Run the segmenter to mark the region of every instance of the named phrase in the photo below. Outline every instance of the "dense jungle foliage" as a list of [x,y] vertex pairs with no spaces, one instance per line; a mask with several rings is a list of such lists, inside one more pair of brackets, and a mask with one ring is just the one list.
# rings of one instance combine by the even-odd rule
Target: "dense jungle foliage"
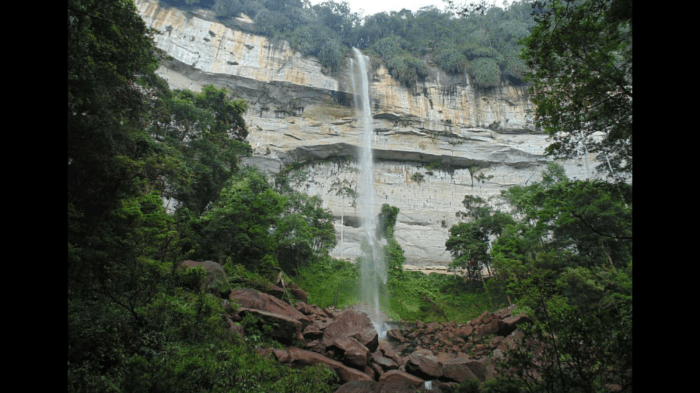
[[504,381],[527,392],[598,392],[608,384],[617,384],[624,392],[632,389],[632,184],[614,184],[596,180],[574,181],[567,178],[562,167],[552,163],[540,181],[528,186],[513,186],[491,201],[467,195],[463,201],[466,211],[457,214],[469,220],[451,227],[446,247],[454,256],[453,266],[465,267],[472,279],[480,279],[484,267],[492,274],[485,286],[487,294],[503,293],[535,322],[522,330],[527,334],[523,345],[510,352],[510,359],[503,363],[501,371]]
[[[319,366],[296,371],[259,356],[250,346],[270,341],[250,323],[246,343],[228,330],[221,301],[203,289],[204,270],[175,268],[184,259],[215,260],[223,264],[232,286],[263,286],[282,270],[292,274],[305,264],[326,256],[336,242],[330,213],[320,208],[320,199],[293,192],[280,193],[274,190],[264,175],[255,169],[239,167],[239,156],[249,153],[246,126],[241,116],[248,104],[242,100],[232,99],[227,91],[206,85],[200,93],[172,90],[155,73],[159,55],[152,44],[152,36],[129,0],[102,1],[74,0],[68,1],[68,171],[67,175],[68,249],[68,390],[81,392],[158,391],[180,392],[205,391],[303,392],[336,390],[336,373]],[[163,204],[169,197],[180,201],[168,214]]]
[[[244,319],[245,340],[228,331],[225,303],[205,289],[203,269],[176,269],[181,260],[213,260],[224,266],[230,287],[265,287],[282,271],[283,278],[309,291],[309,303],[351,305],[358,301],[358,266],[327,255],[336,243],[332,217],[320,198],[293,191],[296,164],[271,181],[257,169],[240,166],[240,157],[250,153],[243,116],[247,103],[214,86],[205,86],[200,93],[172,90],[154,72],[162,55],[152,44],[153,31],[147,29],[129,0],[68,0],[67,94],[67,273],[68,390],[77,392],[168,391],[332,392],[339,386],[336,374],[321,366],[295,370],[258,355],[254,346],[281,346],[253,321]],[[450,228],[446,246],[454,258],[453,266],[467,268],[468,278],[403,272],[404,252],[393,236],[398,209],[385,204],[379,216],[380,234],[388,242],[382,253],[389,268],[383,308],[394,320],[466,321],[483,312],[514,303],[531,318],[522,345],[508,352],[499,379],[462,387],[466,391],[501,392],[569,392],[632,391],[632,215],[631,104],[631,1],[571,1],[553,0],[531,4],[518,3],[503,11],[473,12],[466,20],[504,15],[520,8],[524,19],[534,8],[538,23],[528,25],[524,62],[547,74],[552,87],[564,86],[570,100],[558,105],[547,89],[534,92],[543,109],[537,113],[543,126],[563,131],[561,138],[589,132],[584,126],[608,126],[599,151],[607,154],[612,182],[569,180],[560,166],[551,164],[538,182],[511,188],[492,200],[465,195],[462,222]],[[293,33],[331,69],[337,52],[352,44],[380,56],[405,83],[420,79],[422,64],[414,54],[433,55],[446,71],[483,73],[479,83],[485,86],[497,69],[502,79],[508,59],[502,49],[513,42],[495,37],[498,22],[457,30],[457,22],[436,9],[371,16],[361,25],[346,23],[343,5],[325,3],[310,14],[302,1],[212,2],[216,12],[227,18],[239,11],[232,4],[256,8],[244,12],[280,31]],[[576,138],[555,144],[551,152],[566,155],[576,151]],[[293,21],[311,16],[321,25],[304,33]],[[355,195],[351,184],[337,184],[335,190],[352,205]],[[581,62],[599,69],[583,76],[571,72]],[[548,36],[554,36],[559,44],[547,50]],[[568,25],[565,35],[555,30]],[[484,266],[491,277],[480,275]],[[290,21],[278,23],[281,14]]]

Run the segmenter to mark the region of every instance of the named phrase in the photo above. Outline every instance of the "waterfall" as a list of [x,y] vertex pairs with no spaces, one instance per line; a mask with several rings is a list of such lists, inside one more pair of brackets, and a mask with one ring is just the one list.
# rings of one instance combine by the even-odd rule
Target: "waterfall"
[[363,255],[360,261],[360,270],[362,302],[369,307],[368,314],[380,337],[386,336],[387,327],[381,317],[379,300],[380,296],[380,286],[386,284],[387,274],[382,252],[377,235],[377,226],[375,208],[375,196],[373,172],[372,139],[373,130],[367,68],[365,57],[357,48],[353,48],[355,61],[351,63],[351,78],[356,116],[360,120],[359,125],[363,131],[359,158],[360,170],[360,180],[358,186],[358,207],[364,232],[363,247]]

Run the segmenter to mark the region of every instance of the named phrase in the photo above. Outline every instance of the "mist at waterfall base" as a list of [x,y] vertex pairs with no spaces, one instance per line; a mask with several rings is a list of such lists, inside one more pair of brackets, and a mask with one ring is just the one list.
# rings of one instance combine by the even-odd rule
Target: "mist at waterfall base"
[[366,311],[380,337],[384,337],[389,328],[382,318],[380,308],[380,295],[381,287],[386,284],[387,278],[386,266],[378,236],[377,225],[377,219],[375,211],[375,196],[373,172],[372,140],[373,130],[366,58],[357,48],[353,48],[354,58],[351,62],[350,72],[356,116],[359,121],[358,126],[363,130],[362,135],[361,148],[359,156],[360,178],[358,185],[358,206],[364,235],[362,243],[362,256],[359,260],[360,266],[360,292],[363,305],[367,307]]

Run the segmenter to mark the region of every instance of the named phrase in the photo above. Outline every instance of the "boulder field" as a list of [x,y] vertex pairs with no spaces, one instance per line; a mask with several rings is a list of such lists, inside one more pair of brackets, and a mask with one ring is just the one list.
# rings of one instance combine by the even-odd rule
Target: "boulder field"
[[211,283],[221,278],[223,270],[219,264],[211,261],[201,262],[183,261],[181,268],[203,266],[208,273],[205,285],[214,295],[227,297],[222,301],[227,312],[225,316],[232,333],[244,337],[246,333],[243,327],[234,323],[247,314],[253,314],[261,325],[274,326],[271,336],[287,347],[283,349],[259,348],[258,352],[264,356],[269,356],[286,365],[297,368],[320,363],[335,371],[343,385],[335,392],[413,392],[427,381],[432,381],[436,390],[443,386],[454,386],[468,378],[474,378],[483,381],[496,375],[491,359],[502,357],[505,350],[517,344],[522,335],[516,326],[527,321],[529,317],[522,315],[512,315],[514,305],[494,312],[485,311],[479,316],[465,324],[454,322],[437,322],[425,323],[419,320],[412,324],[388,331],[385,339],[379,340],[378,334],[366,313],[350,307],[342,310],[331,307],[322,308],[297,299],[308,299],[304,290],[286,285],[271,285],[261,290],[250,288],[234,289],[225,293]]

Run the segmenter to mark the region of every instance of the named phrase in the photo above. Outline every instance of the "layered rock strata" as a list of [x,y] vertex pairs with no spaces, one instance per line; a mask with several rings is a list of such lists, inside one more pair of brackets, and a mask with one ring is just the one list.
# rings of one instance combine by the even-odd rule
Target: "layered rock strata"
[[[391,78],[386,68],[374,59],[370,72],[370,85],[375,134],[373,145],[376,212],[385,203],[400,208],[394,235],[404,250],[408,264],[420,267],[446,265],[452,260],[445,247],[449,227],[456,223],[455,213],[462,208],[461,202],[465,195],[490,197],[513,185],[526,185],[539,180],[548,160],[543,151],[549,143],[545,135],[535,131],[532,122],[532,107],[524,87],[507,83],[488,90],[477,90],[468,75],[448,75],[431,65],[428,77],[409,88]],[[311,195],[319,195],[334,214],[338,243],[331,255],[352,260],[360,255],[359,212],[351,199],[336,195],[337,184],[344,182],[352,188],[357,184],[357,167],[353,160],[357,156],[362,133],[353,109],[353,94],[348,74],[351,60],[349,56],[339,71],[332,73],[321,66],[317,59],[303,56],[284,41],[274,41],[220,24],[207,10],[188,12],[164,6],[153,0],[134,0],[147,25],[160,31],[155,44],[172,56],[157,71],[174,88],[200,90],[204,83],[229,88],[234,96],[246,99],[251,104],[245,115],[253,156],[244,161],[274,175],[292,162],[308,162],[306,166],[295,173],[295,188]],[[567,175],[573,178],[591,178],[594,157],[581,155],[579,159],[563,162]]]

